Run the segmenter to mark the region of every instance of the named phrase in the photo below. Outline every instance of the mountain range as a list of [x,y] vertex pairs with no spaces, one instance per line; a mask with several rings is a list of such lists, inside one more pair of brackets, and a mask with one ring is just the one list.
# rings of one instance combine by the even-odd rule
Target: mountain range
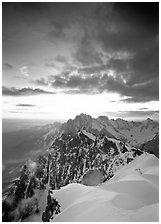
[[[89,115],[81,114],[69,120],[65,123],[55,123],[39,127],[32,128],[32,132],[39,133],[35,139],[34,145],[45,149],[35,161],[29,160],[23,167],[19,177],[4,193],[3,202],[3,221],[26,221],[41,220],[51,221],[60,212],[54,212],[52,208],[58,206],[52,192],[58,191],[71,184],[75,183],[87,186],[96,186],[105,183],[114,179],[117,172],[142,156],[145,157],[152,153],[159,158],[159,123],[150,119],[140,122],[126,121],[121,119],[111,120],[105,116],[101,116],[97,118],[93,118]],[[141,175],[141,171],[138,168],[138,171]]]
[[[152,140],[156,138],[156,136],[159,136],[159,125],[157,121],[154,121],[148,118],[148,119],[141,122],[127,121],[119,118],[115,120],[114,119],[110,119],[106,116],[100,116],[97,118],[93,118],[89,115],[83,114],[79,114],[81,115],[76,116],[74,120],[70,119],[65,123],[62,124],[58,123],[51,125],[50,126],[50,130],[44,135],[39,139],[41,143],[48,145],[51,145],[55,138],[56,137],[60,136],[64,133],[65,134],[72,133],[74,134],[83,129],[92,134],[96,136],[100,135],[101,134],[107,136],[107,137],[116,139],[130,144],[131,146],[138,147],[147,142]],[[49,127],[48,125],[45,127]]]

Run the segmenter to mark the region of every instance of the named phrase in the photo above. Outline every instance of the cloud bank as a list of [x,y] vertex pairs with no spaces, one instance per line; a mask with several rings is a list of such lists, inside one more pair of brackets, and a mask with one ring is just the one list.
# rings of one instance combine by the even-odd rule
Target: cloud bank
[[34,95],[47,94],[54,94],[54,92],[50,92],[42,90],[43,89],[35,88],[36,89],[30,88],[23,88],[19,89],[14,87],[7,87],[3,86],[2,89],[2,95],[7,96],[30,96]]

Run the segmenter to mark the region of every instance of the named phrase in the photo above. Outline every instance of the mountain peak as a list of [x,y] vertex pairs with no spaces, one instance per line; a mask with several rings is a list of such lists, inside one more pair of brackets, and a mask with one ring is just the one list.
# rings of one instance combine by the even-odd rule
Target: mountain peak
[[109,121],[109,118],[106,116],[100,116],[99,115],[98,120],[105,122]]
[[81,113],[80,115],[77,115],[73,121],[76,122],[87,123],[91,123],[92,119],[93,118],[89,115]]
[[78,118],[83,119],[91,119],[93,118],[89,115],[81,113],[81,114],[76,116],[75,119],[80,119]]
[[92,117],[89,115],[88,115],[81,113],[81,114],[76,116],[75,119],[69,119],[65,124],[64,122],[65,132],[66,134],[67,132],[69,133],[72,132],[70,133],[78,132],[76,131],[83,129],[81,128],[89,129],[91,127],[92,123]]

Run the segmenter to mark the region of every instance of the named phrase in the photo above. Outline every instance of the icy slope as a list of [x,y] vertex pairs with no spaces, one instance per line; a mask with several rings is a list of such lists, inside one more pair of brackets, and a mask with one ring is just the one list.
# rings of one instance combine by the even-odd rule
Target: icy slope
[[61,206],[61,213],[54,218],[53,221],[63,221],[67,222],[80,221],[105,221],[158,221],[159,212],[158,203],[159,199],[158,176],[158,160],[155,156],[144,153],[133,161],[121,169],[117,171],[112,179],[97,187],[91,186],[86,186],[79,184],[74,183],[66,186],[57,191],[53,191],[53,197],[56,197],[59,202]]

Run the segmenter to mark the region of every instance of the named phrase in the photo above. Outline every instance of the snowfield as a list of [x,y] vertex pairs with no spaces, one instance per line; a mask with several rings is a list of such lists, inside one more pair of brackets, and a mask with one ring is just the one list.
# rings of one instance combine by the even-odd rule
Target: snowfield
[[121,222],[140,222],[144,221],[155,222],[159,221],[159,166],[159,160],[153,155],[145,153],[138,157],[130,163],[117,171],[116,172],[113,178],[98,186],[86,186],[79,184],[75,183],[69,184],[59,190],[54,190],[52,196],[56,198],[59,202],[61,206],[61,213],[56,216],[50,221],[59,222],[80,222],[78,221],[87,222],[108,222],[112,221]]

